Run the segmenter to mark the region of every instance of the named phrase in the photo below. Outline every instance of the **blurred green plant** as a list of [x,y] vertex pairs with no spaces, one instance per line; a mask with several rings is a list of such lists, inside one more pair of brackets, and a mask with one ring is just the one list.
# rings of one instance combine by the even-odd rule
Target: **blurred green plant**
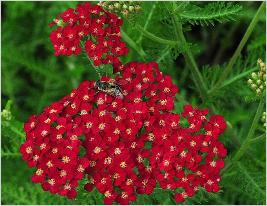
[[[123,38],[131,49],[128,56],[122,59],[124,63],[135,60],[142,61],[156,61],[164,73],[169,74],[181,90],[176,97],[175,112],[179,113],[185,103],[190,103],[201,108],[208,107],[213,112],[225,116],[228,125],[228,129],[221,139],[227,147],[229,154],[222,175],[222,190],[214,195],[201,190],[194,198],[189,198],[182,204],[266,204],[266,182],[265,131],[261,121],[265,104],[265,94],[260,95],[256,98],[252,90],[248,87],[246,82],[250,74],[258,69],[255,64],[258,58],[266,57],[265,8],[265,2],[240,2],[236,3],[214,2],[142,2],[141,13],[131,18],[125,18],[122,33]],[[2,7],[2,49],[1,53],[2,61],[2,103],[1,114],[2,146],[1,150],[2,166],[2,204],[102,204],[103,197],[95,190],[89,193],[83,191],[84,180],[80,183],[78,197],[74,200],[68,200],[62,197],[43,192],[40,186],[30,182],[31,171],[20,158],[19,147],[24,140],[23,124],[31,114],[40,113],[44,107],[66,95],[81,82],[86,79],[96,79],[97,75],[86,57],[53,57],[53,49],[49,39],[50,29],[48,25],[56,14],[70,7],[74,7],[78,2],[67,2],[3,2]],[[134,204],[176,204],[171,197],[171,191],[162,191],[158,186],[151,196],[140,195]]]

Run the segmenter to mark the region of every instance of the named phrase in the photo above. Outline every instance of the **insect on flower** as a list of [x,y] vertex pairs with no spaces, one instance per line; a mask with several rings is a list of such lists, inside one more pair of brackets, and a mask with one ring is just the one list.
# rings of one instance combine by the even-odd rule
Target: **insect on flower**
[[94,85],[95,89],[96,89],[112,96],[117,97],[121,99],[123,99],[123,93],[121,88],[118,83],[112,82],[108,82],[97,80],[99,81],[96,81]]

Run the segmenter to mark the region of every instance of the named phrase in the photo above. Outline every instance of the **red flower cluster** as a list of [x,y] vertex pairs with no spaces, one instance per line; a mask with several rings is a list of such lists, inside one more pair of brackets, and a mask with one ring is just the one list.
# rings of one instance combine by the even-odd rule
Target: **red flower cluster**
[[51,32],[50,38],[54,46],[55,56],[64,55],[68,56],[81,54],[82,49],[81,47],[85,41],[85,49],[87,54],[93,61],[96,66],[103,64],[113,64],[114,67],[119,67],[121,64],[118,58],[120,56],[126,55],[128,52],[126,45],[121,39],[120,28],[122,24],[122,20],[117,16],[102,9],[102,7],[88,3],[83,3],[85,4],[77,5],[76,9],[69,9],[59,15],[49,26],[58,25],[57,29]]
[[28,121],[24,126],[24,130],[26,134],[26,142],[21,146],[20,151],[22,154],[22,159],[26,161],[30,167],[36,167],[36,171],[31,180],[36,183],[41,183],[44,190],[55,194],[66,195],[69,199],[73,198],[77,195],[76,188],[78,185],[78,181],[83,178],[85,168],[88,167],[89,163],[88,159],[79,157],[79,153],[81,142],[78,138],[81,134],[81,130],[75,124],[74,120],[67,115],[63,115],[65,107],[64,105],[65,101],[64,99],[55,103],[48,107],[38,116],[31,116]]
[[[50,37],[55,49],[55,55],[77,55],[81,53],[81,44],[85,40],[85,49],[89,57],[93,60],[95,65],[106,64],[112,64],[115,72],[119,71],[120,75],[113,79],[102,77],[101,81],[120,84],[123,99],[98,90],[94,81],[85,81],[69,95],[47,107],[39,116],[31,116],[25,126],[26,140],[20,149],[23,160],[27,161],[29,167],[36,167],[36,171],[32,178],[33,182],[40,183],[45,191],[73,198],[77,195],[76,189],[80,180],[87,174],[88,182],[85,186],[86,190],[91,191],[95,186],[105,197],[104,204],[111,204],[115,202],[121,204],[128,204],[136,199],[136,194],[151,194],[158,183],[161,188],[175,191],[179,188],[181,192],[174,195],[175,200],[179,202],[194,195],[199,187],[203,187],[209,192],[215,192],[219,191],[220,171],[224,166],[223,158],[226,156],[227,152],[222,143],[218,141],[219,136],[225,131],[226,125],[222,116],[216,115],[207,118],[208,110],[195,109],[190,105],[186,105],[181,116],[172,112],[174,105],[174,98],[179,89],[172,82],[171,77],[163,75],[160,71],[156,63],[144,63],[132,62],[123,66],[118,58],[128,52],[125,43],[121,42],[120,32],[121,20],[113,14],[104,11],[101,7],[86,2],[75,9],[69,9],[58,16],[63,20],[55,19],[51,26],[56,23],[59,27],[52,32]],[[188,125],[187,127],[181,126],[179,118],[184,118]],[[80,147],[85,147],[85,155],[80,154]]]
[[[152,128],[152,121],[157,119],[159,115],[170,112],[173,108],[174,97],[178,90],[172,83],[170,77],[161,74],[156,63],[129,63],[123,68],[122,77],[116,77],[116,82],[127,81],[121,87],[124,95],[123,99],[107,97],[103,97],[103,93],[95,100],[97,103],[97,108],[90,114],[85,114],[82,118],[86,125],[88,125],[84,146],[87,152],[87,156],[90,161],[90,165],[86,170],[90,181],[84,188],[90,192],[94,186],[105,196],[104,204],[112,204],[114,201],[120,204],[127,204],[131,201],[135,201],[137,193],[151,193],[156,185],[156,181],[152,178],[146,183],[150,188],[144,188],[142,182],[146,181],[149,174],[144,164],[144,158],[149,155],[149,151],[145,149],[146,142],[149,141],[145,132],[146,128]],[[106,77],[104,81],[110,81]]]
[[[222,117],[217,115],[213,116],[208,120],[206,116],[209,111],[196,109],[186,105],[182,116],[188,120],[189,127],[184,128],[179,124],[180,116],[171,112],[174,104],[174,97],[178,89],[172,82],[170,77],[162,74],[156,63],[140,63],[134,62],[126,64],[121,71],[121,76],[117,76],[114,80],[104,76],[101,81],[120,83],[124,98],[117,98],[95,89],[93,81],[85,81],[68,96],[50,106],[38,117],[34,116],[25,124],[25,131],[28,138],[21,148],[23,159],[27,161],[29,166],[38,168],[32,179],[35,182],[40,182],[45,190],[72,198],[76,196],[77,181],[83,177],[83,170],[87,173],[89,181],[85,186],[86,190],[91,191],[95,186],[105,197],[105,204],[116,202],[120,204],[126,204],[135,200],[137,194],[151,194],[159,181],[161,189],[171,189],[182,188],[183,192],[175,195],[175,200],[179,202],[195,193],[199,187],[203,187],[210,192],[217,192],[219,188],[218,184],[220,180],[219,173],[224,164],[222,159],[226,154],[226,149],[218,140],[219,135],[223,132],[226,126]],[[84,158],[79,156],[79,147],[82,144],[86,151]],[[86,138],[81,143],[82,135]]]
[[203,187],[209,192],[219,192],[220,171],[224,166],[223,158],[226,156],[227,152],[222,143],[218,142],[218,137],[226,129],[226,124],[222,116],[216,115],[212,116],[208,121],[207,115],[209,110],[203,110],[195,109],[190,105],[186,105],[182,114],[182,117],[186,118],[189,125],[187,127],[183,127],[177,124],[173,119],[180,119],[173,114],[163,115],[154,124],[149,132],[150,136],[153,136],[152,147],[150,154],[149,161],[153,176],[151,177],[158,181],[162,189],[169,189],[174,190],[178,188],[183,189],[183,192],[175,194],[175,198],[176,202],[181,202],[187,197],[193,196],[199,187]]

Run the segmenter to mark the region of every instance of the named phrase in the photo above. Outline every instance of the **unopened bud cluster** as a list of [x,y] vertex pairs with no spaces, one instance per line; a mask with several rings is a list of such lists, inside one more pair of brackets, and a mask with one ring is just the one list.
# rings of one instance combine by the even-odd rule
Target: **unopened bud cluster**
[[264,127],[266,127],[266,112],[263,112],[261,119],[262,122]]
[[259,58],[257,62],[259,66],[260,67],[258,73],[254,72],[251,74],[251,78],[248,81],[248,83],[251,88],[251,89],[255,91],[257,95],[261,95],[263,92],[266,86],[266,66],[264,62],[260,59]]
[[10,111],[10,110],[5,109],[1,112],[1,116],[3,119],[4,120],[10,121],[12,117],[12,115]]
[[102,6],[105,10],[110,12],[118,14],[120,16],[128,17],[129,15],[134,14],[140,12],[141,8],[140,2],[134,1],[106,1],[104,2],[100,2],[98,5]]

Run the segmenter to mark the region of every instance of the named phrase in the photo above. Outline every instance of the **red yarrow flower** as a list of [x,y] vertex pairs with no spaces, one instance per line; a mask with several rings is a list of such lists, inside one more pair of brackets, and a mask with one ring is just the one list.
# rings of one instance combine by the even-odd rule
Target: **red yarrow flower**
[[64,56],[77,55],[81,54],[83,46],[81,45],[85,45],[84,49],[88,56],[93,62],[96,67],[102,64],[112,64],[115,69],[122,65],[118,57],[126,55],[128,51],[126,44],[122,41],[120,33],[120,28],[122,24],[122,21],[119,17],[104,10],[99,5],[91,5],[89,2],[77,5],[76,9],[70,8],[58,15],[56,19],[49,25],[52,26],[58,24],[57,28],[50,33],[50,38],[55,50],[55,56],[63,55]]
[[[103,77],[99,80],[106,83],[116,82],[124,96],[120,98],[96,89],[94,81],[86,81],[82,83],[67,96],[49,106],[39,115],[30,117],[24,128],[27,139],[20,149],[22,159],[28,163],[29,167],[36,167],[36,172],[32,177],[32,181],[41,184],[44,190],[59,195],[66,196],[70,199],[75,198],[77,194],[78,181],[88,174],[88,182],[84,188],[90,192],[94,187],[104,195],[104,204],[110,204],[114,203],[127,204],[136,200],[137,194],[152,194],[158,182],[161,188],[171,190],[181,189],[184,191],[173,196],[178,203],[195,194],[200,186],[211,192],[219,192],[220,171],[224,166],[223,159],[228,152],[218,139],[227,127],[223,117],[219,115],[208,116],[208,110],[195,109],[190,105],[185,105],[181,115],[173,113],[175,95],[178,91],[177,86],[172,83],[171,77],[161,73],[157,64],[153,62],[147,63],[131,62],[125,65],[121,64],[119,57],[128,54],[128,49],[121,39],[120,28],[123,22],[117,16],[103,10],[100,6],[84,3],[73,9],[69,9],[57,16],[53,22],[59,26],[51,33],[50,38],[55,50],[55,55],[80,55],[83,46],[88,56],[96,66],[103,64],[112,64],[114,70],[117,74],[114,79]],[[182,117],[188,122],[187,128],[179,122]],[[81,158],[80,151],[83,146],[86,153]]]

